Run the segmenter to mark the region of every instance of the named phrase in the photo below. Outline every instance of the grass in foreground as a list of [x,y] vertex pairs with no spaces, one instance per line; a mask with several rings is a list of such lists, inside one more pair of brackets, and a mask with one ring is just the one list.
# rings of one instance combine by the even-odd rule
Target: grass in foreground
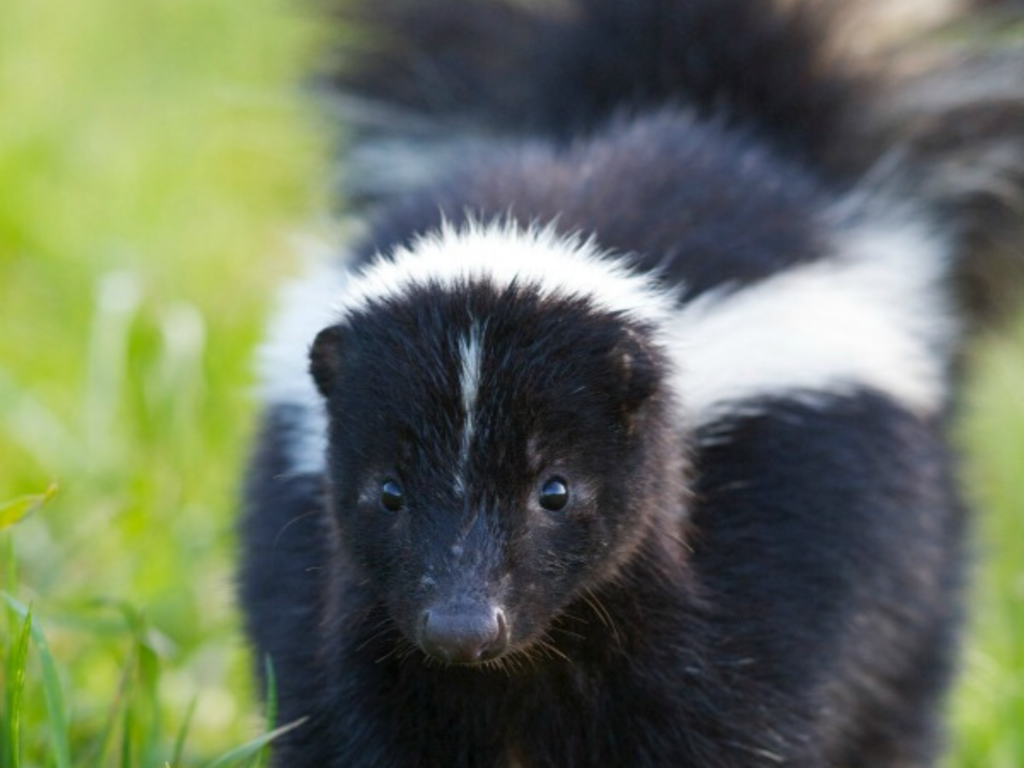
[[[0,535],[0,589],[17,602],[0,601],[0,766],[203,765],[263,730],[232,602],[232,518],[246,432],[252,420],[250,361],[272,285],[293,267],[287,240],[314,208],[317,143],[297,93],[315,31],[286,0],[95,0],[18,0],[5,4],[0,31],[0,495],[0,502],[40,492],[56,479],[62,490],[51,503]],[[52,704],[56,682],[62,691],[63,707]],[[24,634],[29,605],[35,634]],[[46,637],[48,657],[36,639]]]

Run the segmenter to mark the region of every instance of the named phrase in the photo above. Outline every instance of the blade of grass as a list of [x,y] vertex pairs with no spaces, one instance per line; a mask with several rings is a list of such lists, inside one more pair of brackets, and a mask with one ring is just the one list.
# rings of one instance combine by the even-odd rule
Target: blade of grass
[[22,626],[8,662],[8,678],[11,682],[6,690],[7,695],[6,716],[2,719],[6,735],[4,740],[8,746],[5,764],[13,768],[19,768],[21,753],[20,739],[21,727],[21,717],[25,679],[25,670],[32,620],[30,611],[22,622]]
[[206,765],[205,768],[229,768],[243,763],[251,759],[274,740],[284,734],[304,724],[308,718],[303,718],[264,734],[228,752]]
[[102,275],[95,288],[95,308],[87,350],[87,369],[82,412],[89,456],[98,468],[119,454],[114,436],[118,434],[117,415],[125,400],[121,396],[127,376],[130,335],[143,298],[139,277],[130,270],[114,270]]
[[[266,697],[266,729],[269,733],[276,727],[277,711],[277,684],[272,660],[269,654],[264,657]],[[253,768],[263,768],[269,760],[271,747],[269,743],[259,751]]]
[[[141,733],[142,739],[137,764],[143,768],[152,768],[161,764],[159,757],[163,743],[162,725],[160,716],[159,687],[160,663],[158,655],[148,643],[143,631],[136,636],[137,669],[138,683],[141,695],[136,697],[135,705],[145,717],[145,730]],[[135,719],[139,720],[138,714]]]
[[57,483],[51,483],[47,490],[41,494],[27,495],[0,505],[0,531],[11,527],[27,517],[34,511],[47,503],[56,495],[58,488]]
[[133,709],[130,705],[125,707],[122,722],[122,732],[120,756],[120,768],[132,768],[132,738],[134,727],[134,722]]
[[169,763],[170,768],[181,768],[185,742],[197,704],[197,698],[193,697],[186,712],[184,720],[175,740],[171,761]]
[[86,764],[95,765],[105,764],[110,743],[120,721],[121,709],[125,707],[135,665],[133,649],[129,651],[128,658],[122,668],[117,688],[103,730],[87,752]]
[[[0,710],[0,762],[0,768],[15,768],[17,762],[12,756],[11,751],[16,741],[13,735],[14,721],[12,713],[12,700],[19,667],[16,663],[18,645],[8,645],[0,644],[0,660],[6,672],[3,706]],[[17,564],[15,560],[13,540],[11,536],[0,532],[0,553],[4,557],[0,561],[7,564],[4,576],[6,581],[0,584],[0,588],[6,585],[13,589],[17,581]],[[4,637],[19,637],[26,629],[25,625],[11,609],[0,611],[6,630]]]
[[[67,715],[64,705],[63,694],[56,665],[50,651],[44,634],[37,624],[30,623],[30,632],[34,646],[39,654],[43,675],[43,682],[48,722],[50,726],[53,757],[57,768],[71,768]],[[19,615],[26,619],[30,614],[30,609],[5,592],[3,596],[9,606]]]
[[137,692],[126,700],[125,722],[131,722],[132,733],[126,732],[126,736],[135,735],[139,751],[133,762],[139,768],[151,768],[162,763],[159,757],[163,740],[159,698],[160,659],[153,631],[142,612],[124,601],[105,601],[106,606],[112,608],[121,614],[131,635],[133,646],[132,657],[134,661],[132,669],[134,687]]

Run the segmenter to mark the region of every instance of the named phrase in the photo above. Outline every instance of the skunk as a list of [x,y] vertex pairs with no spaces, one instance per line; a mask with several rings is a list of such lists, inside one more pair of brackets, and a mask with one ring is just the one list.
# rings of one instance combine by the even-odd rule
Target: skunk
[[963,610],[966,522],[947,438],[966,339],[1010,302],[1020,280],[1024,183],[1024,57],[1018,49],[911,53],[897,46],[876,60],[838,44],[849,24],[809,0],[352,1],[338,11],[349,32],[335,68],[317,82],[348,129],[339,175],[351,237],[308,275],[287,288],[261,357],[264,417],[248,472],[241,535],[240,597],[254,651],[272,662],[278,721],[300,723],[276,743],[277,766],[496,768],[650,767],[918,768],[935,765],[942,751],[941,705],[954,668]]

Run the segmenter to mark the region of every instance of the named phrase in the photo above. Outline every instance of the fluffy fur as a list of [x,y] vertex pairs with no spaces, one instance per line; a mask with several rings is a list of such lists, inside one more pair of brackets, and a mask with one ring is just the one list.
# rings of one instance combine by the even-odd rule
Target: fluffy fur
[[939,710],[953,667],[960,616],[964,523],[945,439],[964,334],[1009,297],[1019,261],[1024,142],[1024,84],[1016,51],[873,71],[843,55],[818,4],[756,0],[568,0],[558,3],[372,1],[345,8],[372,43],[346,50],[342,68],[323,81],[351,128],[348,199],[366,223],[343,251],[286,290],[260,360],[266,413],[248,476],[240,585],[251,642],[274,662],[281,720],[303,720],[276,747],[277,766],[516,767],[620,766],[922,768],[936,764],[942,744]]

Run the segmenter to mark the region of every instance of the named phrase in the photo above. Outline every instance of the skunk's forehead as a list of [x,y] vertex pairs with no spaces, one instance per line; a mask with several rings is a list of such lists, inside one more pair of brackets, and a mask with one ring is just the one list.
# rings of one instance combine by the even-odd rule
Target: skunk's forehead
[[501,476],[524,462],[530,446],[545,448],[545,456],[568,456],[585,444],[593,447],[585,463],[593,462],[605,450],[620,421],[623,369],[614,356],[627,328],[639,328],[636,323],[595,308],[591,297],[552,297],[526,285],[502,289],[484,283],[462,282],[447,288],[420,286],[388,301],[374,301],[350,315],[352,324],[343,345],[346,354],[328,408],[346,450],[360,465],[390,459],[403,441],[421,451],[419,471],[443,475],[461,488],[472,456]]
[[610,355],[627,330],[641,333],[652,347],[667,337],[675,301],[673,293],[650,276],[632,269],[627,258],[603,252],[592,239],[560,235],[551,227],[523,228],[511,223],[470,224],[445,226],[371,262],[346,283],[338,300],[337,322],[352,329],[348,345],[356,355],[353,377],[388,382],[392,392],[377,391],[375,397],[401,400],[408,385],[443,402],[450,392],[477,392],[482,381],[499,382],[507,401],[532,393],[535,408],[561,399],[581,405],[588,392],[616,374]]
[[653,355],[657,337],[667,337],[665,330],[641,318],[642,314],[612,310],[593,294],[568,288],[560,291],[527,279],[503,285],[486,276],[460,277],[449,281],[410,282],[402,291],[373,296],[349,309],[342,316],[344,359],[336,389],[340,419],[347,421],[345,411],[371,407],[387,418],[416,422],[424,435],[438,425],[461,424],[487,412],[487,419],[503,421],[502,432],[509,435],[518,422],[529,422],[539,414],[563,416],[563,430],[572,412],[617,409],[610,398],[623,387],[622,361],[615,358],[616,350],[637,333],[644,335]]
[[[666,336],[649,311],[629,311],[613,303],[619,295],[541,281],[537,275],[506,277],[480,268],[476,261],[466,257],[464,270],[407,281],[348,302],[342,317],[342,361],[327,407],[335,432],[334,458],[352,475],[384,471],[398,461],[404,473],[448,492],[498,494],[510,499],[541,465],[571,466],[577,471],[606,477],[622,464],[620,439],[628,377],[623,349],[641,333],[652,364],[667,367],[667,358],[655,351],[655,338]],[[615,278],[626,283],[632,276],[625,271]],[[421,254],[399,255],[401,259],[418,258]],[[640,289],[626,284],[621,293]]]

